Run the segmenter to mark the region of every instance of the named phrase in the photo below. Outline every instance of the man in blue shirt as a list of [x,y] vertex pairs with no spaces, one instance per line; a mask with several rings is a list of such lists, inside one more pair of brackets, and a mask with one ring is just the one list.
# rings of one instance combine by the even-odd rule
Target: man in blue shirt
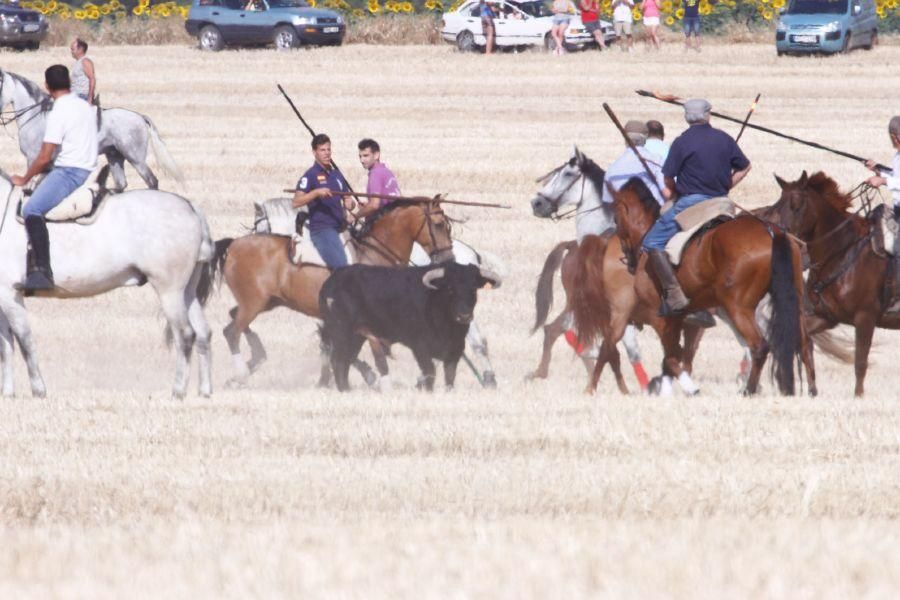
[[648,268],[663,290],[664,299],[662,312],[664,316],[682,311],[689,303],[676,278],[665,251],[666,243],[680,230],[674,217],[689,207],[711,198],[727,196],[730,189],[737,185],[749,172],[751,164],[733,139],[723,131],[711,127],[709,123],[711,106],[706,100],[694,99],[684,103],[686,121],[691,125],[672,144],[663,168],[666,185],[663,193],[667,200],[674,200],[674,206],[660,217],[643,239],[643,248],[648,254]]
[[309,215],[307,224],[313,244],[328,267],[333,269],[348,265],[340,233],[346,226],[345,208],[350,209],[352,201],[349,197],[343,198],[331,192],[348,192],[348,186],[339,170],[334,167],[331,160],[331,141],[326,134],[318,134],[313,138],[312,146],[315,162],[298,181],[292,205],[296,208],[309,205]]

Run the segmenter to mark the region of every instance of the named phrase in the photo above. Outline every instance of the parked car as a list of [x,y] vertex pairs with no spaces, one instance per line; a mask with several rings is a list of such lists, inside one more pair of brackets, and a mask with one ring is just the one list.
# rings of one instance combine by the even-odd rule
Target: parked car
[[779,56],[787,52],[795,53],[822,52],[826,53],[847,52],[856,47],[870,49],[877,44],[878,34],[876,9],[874,0],[790,0],[788,6],[782,10],[776,30],[776,49]]
[[0,8],[0,45],[35,50],[39,48],[40,44],[46,37],[49,31],[49,23],[38,11],[21,8],[15,3],[1,3]]
[[[495,28],[495,42],[498,47],[510,47],[543,46],[548,49],[555,49],[555,42],[549,32],[552,25],[552,14],[549,4],[546,0],[503,0],[491,2],[497,16],[494,20]],[[444,40],[451,43],[455,43],[460,51],[471,51],[486,44],[481,25],[479,0],[469,0],[454,10],[443,14],[441,35]],[[579,49],[596,42],[586,30],[579,16],[573,16],[565,35],[565,44],[568,49]],[[607,44],[615,39],[613,27],[609,22],[601,20],[601,30]]]
[[273,44],[279,49],[297,48],[301,45],[341,45],[346,31],[346,25],[342,16],[333,10],[310,8],[304,0],[193,0],[185,26],[189,34],[198,37],[199,46],[202,50],[217,51],[228,45],[264,45]]

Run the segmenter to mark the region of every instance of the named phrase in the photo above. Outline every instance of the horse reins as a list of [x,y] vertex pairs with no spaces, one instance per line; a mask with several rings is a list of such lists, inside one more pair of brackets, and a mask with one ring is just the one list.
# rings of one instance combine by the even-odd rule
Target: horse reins
[[[5,129],[8,125],[36,107],[42,107],[48,99],[44,98],[24,108],[9,110],[3,110],[0,107],[0,123]],[[7,73],[0,71],[0,100],[3,96],[3,91],[5,84],[5,80]],[[19,127],[20,130],[32,120],[46,111],[42,110],[36,112],[23,123]]]
[[[552,198],[539,191],[536,196],[550,203],[554,207],[554,212],[550,217],[552,221],[557,222],[569,218],[572,214],[577,212],[584,198],[584,193],[586,182],[586,176],[579,168],[579,176],[574,178],[562,191]],[[569,192],[580,179],[582,183],[580,199],[576,207],[563,213],[558,213],[558,205],[563,196]],[[538,182],[546,181],[548,178],[557,176],[569,163],[567,161],[536,180]],[[602,208],[602,205],[582,212],[586,213]]]
[[[405,260],[392,250],[388,244],[376,236],[370,229],[369,231],[359,237],[355,238],[356,243],[374,251],[383,257],[394,263],[397,266],[405,264],[412,264],[409,260]],[[435,241],[434,223],[431,216],[437,215],[447,217],[442,209],[433,210],[429,203],[428,208],[423,207],[423,220],[415,234],[414,239],[418,238],[423,229],[427,226],[430,238],[433,245]],[[429,257],[432,261],[440,255],[448,251],[452,252],[452,242],[451,245],[443,248],[435,248],[429,253]],[[448,236],[449,238],[451,226],[447,219]],[[375,241],[378,245],[371,243],[370,239]]]

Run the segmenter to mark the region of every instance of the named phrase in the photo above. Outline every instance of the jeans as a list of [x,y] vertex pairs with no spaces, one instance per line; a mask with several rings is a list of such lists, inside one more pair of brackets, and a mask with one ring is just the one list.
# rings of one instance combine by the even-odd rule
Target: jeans
[[675,216],[684,210],[703,201],[710,199],[712,196],[701,194],[692,194],[681,197],[669,211],[663,214],[651,228],[645,236],[642,243],[644,250],[664,250],[667,243],[679,230],[679,226],[675,220]]
[[23,207],[22,211],[23,217],[36,216],[44,216],[84,183],[90,174],[89,170],[72,167],[55,167],[39,184]]
[[337,230],[333,229],[320,229],[322,230],[310,231],[311,240],[326,265],[330,268],[337,268],[347,266],[346,254],[343,246],[343,242]]

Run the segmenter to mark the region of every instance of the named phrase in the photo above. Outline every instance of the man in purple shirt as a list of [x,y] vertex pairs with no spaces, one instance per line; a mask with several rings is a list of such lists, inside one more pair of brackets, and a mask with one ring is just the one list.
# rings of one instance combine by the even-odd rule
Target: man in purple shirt
[[[360,163],[368,172],[367,193],[389,196],[400,196],[401,194],[398,182],[389,168],[380,161],[380,146],[375,140],[366,138],[360,141],[358,145]],[[380,208],[389,204],[393,200],[387,199],[369,198],[367,203],[358,210],[357,217],[366,217],[374,213]]]

